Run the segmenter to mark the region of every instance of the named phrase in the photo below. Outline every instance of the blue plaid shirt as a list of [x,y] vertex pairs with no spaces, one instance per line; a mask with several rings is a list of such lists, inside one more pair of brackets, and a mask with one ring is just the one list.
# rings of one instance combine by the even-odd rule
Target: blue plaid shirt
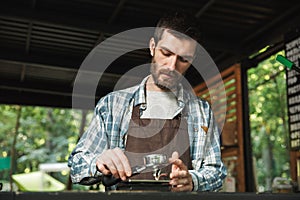
[[[68,164],[71,169],[71,176],[73,183],[78,183],[84,178],[102,176],[96,169],[96,159],[104,150],[118,147],[124,150],[126,145],[124,139],[127,132],[130,119],[132,114],[133,106],[140,105],[140,109],[146,109],[145,86],[147,76],[140,85],[118,91],[113,92],[100,99],[95,109],[93,118],[87,130],[83,135],[75,148],[69,157]],[[192,176],[194,187],[194,191],[215,191],[221,187],[223,180],[226,176],[226,169],[221,160],[220,143],[220,134],[209,103],[184,90],[180,84],[177,95],[178,105],[177,113],[179,113],[185,108],[188,114],[187,115],[188,128],[190,147],[190,152],[193,170],[188,170]]]

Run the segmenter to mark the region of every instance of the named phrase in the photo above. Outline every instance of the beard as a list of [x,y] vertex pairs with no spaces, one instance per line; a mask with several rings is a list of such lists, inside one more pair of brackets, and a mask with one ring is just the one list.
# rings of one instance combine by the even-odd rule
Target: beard
[[[176,89],[179,83],[181,82],[183,75],[176,71],[177,70],[172,71],[167,68],[164,68],[160,66],[156,63],[154,59],[153,58],[151,65],[150,71],[153,78],[154,82],[156,86],[163,90],[172,90]],[[164,78],[160,75],[166,75],[170,77],[168,78]]]

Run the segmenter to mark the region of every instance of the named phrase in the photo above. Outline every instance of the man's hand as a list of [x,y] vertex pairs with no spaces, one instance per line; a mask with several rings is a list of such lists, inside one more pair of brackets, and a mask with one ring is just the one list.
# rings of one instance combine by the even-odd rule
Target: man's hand
[[171,191],[179,192],[184,191],[192,191],[193,187],[193,183],[191,174],[189,172],[187,167],[179,158],[178,152],[173,152],[172,156],[173,157],[169,159],[170,163],[172,163],[172,170],[170,174],[170,182],[169,182],[172,187]]
[[106,150],[97,158],[96,165],[98,169],[102,174],[107,175],[111,174],[116,178],[121,178],[124,182],[132,173],[131,168],[128,160],[123,151],[119,148],[114,148],[116,149],[110,149]]

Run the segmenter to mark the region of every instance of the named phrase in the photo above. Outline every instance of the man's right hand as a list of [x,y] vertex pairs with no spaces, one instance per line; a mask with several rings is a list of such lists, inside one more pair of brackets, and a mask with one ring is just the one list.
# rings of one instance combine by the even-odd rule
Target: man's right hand
[[128,160],[126,156],[123,151],[119,148],[114,148],[116,149],[111,149],[105,150],[102,154],[98,156],[96,163],[97,168],[102,174],[107,175],[111,174],[116,178],[122,178],[120,179],[124,181],[129,177],[130,177],[132,173],[130,165]]

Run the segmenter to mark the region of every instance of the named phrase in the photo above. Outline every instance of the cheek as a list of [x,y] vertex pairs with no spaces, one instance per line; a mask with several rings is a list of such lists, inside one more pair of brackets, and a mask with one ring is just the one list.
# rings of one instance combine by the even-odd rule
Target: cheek
[[186,72],[190,66],[190,64],[180,64],[182,65],[178,65],[177,70],[178,72],[182,74]]
[[159,64],[157,65],[161,65],[159,66],[163,65],[167,65],[168,63],[168,58],[164,56],[159,54],[160,53],[156,53],[153,58],[154,58],[155,62]]

